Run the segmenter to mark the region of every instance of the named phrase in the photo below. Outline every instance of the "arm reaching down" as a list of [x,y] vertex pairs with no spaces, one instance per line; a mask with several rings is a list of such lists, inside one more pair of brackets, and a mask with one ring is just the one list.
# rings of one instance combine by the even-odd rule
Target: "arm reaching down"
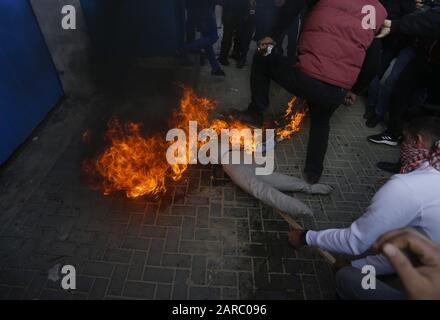
[[413,193],[406,183],[397,177],[394,177],[378,191],[366,213],[354,222],[349,228],[343,229],[331,229],[317,232],[315,231],[309,231],[306,236],[307,244],[311,246],[316,246],[329,251],[353,255],[360,255],[369,249],[379,236],[389,231],[409,226],[420,214],[420,203],[414,198]]

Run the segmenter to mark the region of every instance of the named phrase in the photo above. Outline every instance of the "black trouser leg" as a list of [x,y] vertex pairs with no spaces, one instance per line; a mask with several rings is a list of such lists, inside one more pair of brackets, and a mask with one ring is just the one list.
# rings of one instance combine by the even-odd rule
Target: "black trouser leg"
[[221,45],[220,59],[227,59],[229,55],[232,46],[235,28],[236,28],[236,20],[234,15],[228,12],[224,12],[222,18],[223,26],[224,28],[223,33],[223,37]]
[[288,58],[276,54],[272,54],[267,57],[262,57],[257,54],[254,58],[251,75],[251,85],[252,101],[249,107],[249,112],[262,113],[269,107],[269,96],[270,82],[273,80],[289,92],[301,98],[306,99],[310,108],[311,126],[305,171],[319,175],[323,173],[323,163],[327,151],[330,128],[330,118],[335,111],[342,103],[347,91],[342,88],[319,81],[308,76],[290,65]]
[[191,13],[189,10],[187,14],[186,29],[186,43],[190,43],[194,41],[196,37],[196,28],[195,17]]
[[239,42],[240,46],[239,51],[240,49],[240,58],[246,60],[253,37],[255,33],[255,26],[256,28],[255,19],[255,15],[252,15],[242,20],[240,30],[240,40]]
[[266,57],[261,56],[257,53],[254,57],[251,72],[251,103],[248,110],[251,112],[262,114],[269,108],[269,98],[270,82],[273,80],[290,92],[294,90],[295,86],[294,82],[294,73],[297,71],[292,67],[288,63],[286,58],[274,53]]
[[337,108],[338,107],[325,107],[311,103],[309,103],[310,111],[310,130],[306,161],[305,172],[314,174],[321,176],[324,167],[323,165],[326,153],[327,153],[330,128],[330,120],[332,115]]

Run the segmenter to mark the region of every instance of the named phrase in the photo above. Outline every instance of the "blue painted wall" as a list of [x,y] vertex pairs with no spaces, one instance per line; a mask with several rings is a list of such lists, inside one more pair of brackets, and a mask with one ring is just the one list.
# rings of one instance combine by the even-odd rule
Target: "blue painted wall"
[[86,20],[89,33],[95,49],[105,54],[135,56],[141,57],[158,56],[169,56],[174,55],[177,49],[184,43],[184,6],[182,0],[80,0]]
[[31,8],[27,0],[0,0],[0,140],[0,163],[4,162],[23,141],[30,135],[32,131],[44,118],[50,109],[56,105],[63,93],[61,85],[45,42]]

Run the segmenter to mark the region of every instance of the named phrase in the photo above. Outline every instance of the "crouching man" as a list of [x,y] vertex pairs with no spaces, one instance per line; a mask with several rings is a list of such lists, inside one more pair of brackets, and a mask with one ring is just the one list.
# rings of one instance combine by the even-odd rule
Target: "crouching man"
[[[374,197],[366,213],[345,229],[330,229],[321,231],[293,230],[289,235],[289,241],[292,246],[299,248],[306,245],[318,247],[328,251],[356,256],[366,253],[380,236],[390,231],[410,226],[440,244],[440,118],[432,117],[418,117],[408,123],[404,132],[404,141],[402,145],[402,164],[401,173],[394,176],[380,189]],[[377,275],[393,274],[395,271],[384,255],[368,255],[363,258],[351,262],[352,267],[360,269],[367,265],[375,268]]]
[[[377,240],[373,247],[377,251],[383,253],[394,267],[398,275],[394,285],[390,285],[389,281],[382,281],[378,279],[375,284],[375,290],[367,290],[362,286],[365,276],[360,270],[352,267],[345,267],[338,271],[336,275],[336,289],[340,298],[347,300],[367,300],[379,299],[383,300],[387,299],[400,300],[406,299],[419,300],[440,300],[440,245],[430,240],[413,229],[403,229],[390,232],[384,235]],[[408,258],[408,253],[410,254],[412,259]]]

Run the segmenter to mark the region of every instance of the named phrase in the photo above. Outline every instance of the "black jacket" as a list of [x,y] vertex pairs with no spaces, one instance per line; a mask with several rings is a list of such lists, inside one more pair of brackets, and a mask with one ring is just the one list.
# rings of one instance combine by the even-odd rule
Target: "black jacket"
[[215,7],[216,1],[214,0],[185,0],[185,4],[186,8],[190,10],[193,9],[212,9]]
[[428,62],[438,65],[440,62],[440,7],[436,7],[430,9],[418,11],[414,13],[405,16],[398,20],[392,21],[391,30],[391,34],[402,34],[408,36],[419,38],[423,44],[422,47],[427,58]]
[[405,15],[406,15],[415,11],[416,10],[415,1],[416,0],[380,0],[380,1],[387,11],[388,15],[387,19],[392,20],[398,19]]
[[218,4],[222,6],[224,11],[237,13],[242,14],[246,14],[249,12],[250,8],[250,1],[248,0],[218,0]]
[[391,33],[397,33],[409,36],[427,38],[435,40],[440,40],[440,6],[435,8],[418,11],[411,14],[405,16],[398,20],[394,20],[392,24]]

